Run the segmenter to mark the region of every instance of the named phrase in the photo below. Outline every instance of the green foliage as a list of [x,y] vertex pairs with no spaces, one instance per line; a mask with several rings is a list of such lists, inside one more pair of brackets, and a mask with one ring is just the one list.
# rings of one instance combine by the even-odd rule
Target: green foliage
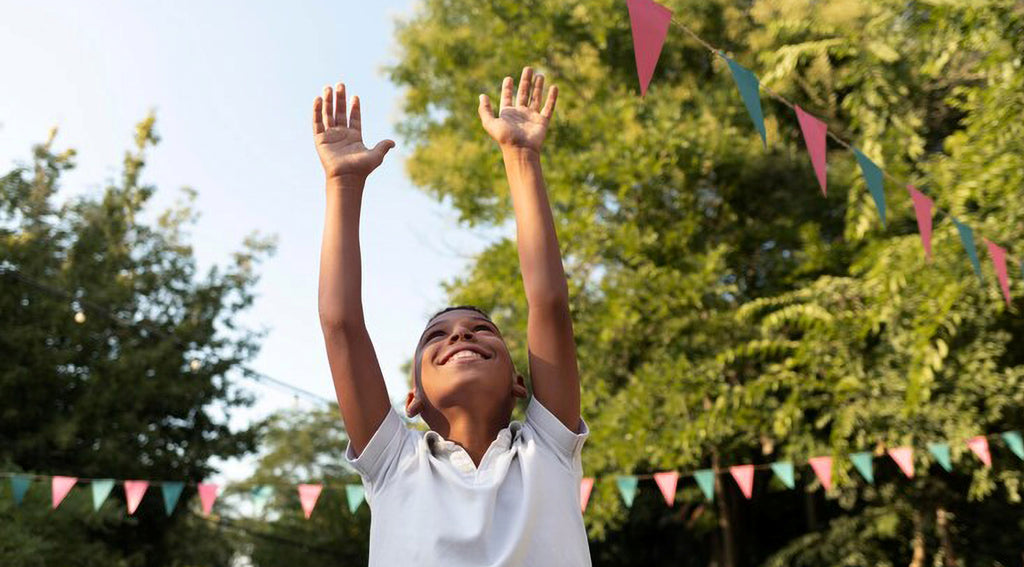
[[[182,230],[195,221],[194,191],[185,190],[188,201],[161,213],[153,226],[142,221],[145,205],[157,189],[141,181],[147,149],[158,142],[152,115],[137,126],[135,149],[126,153],[121,176],[98,195],[84,195],[59,205],[53,202],[64,172],[72,168],[75,151],[54,152],[54,131],[47,142],[34,148],[32,161],[0,177],[0,256],[3,262],[46,288],[8,273],[0,278],[0,394],[0,464],[4,470],[98,478],[202,481],[213,472],[209,459],[238,457],[255,450],[256,429],[232,430],[227,424],[233,408],[251,405],[251,397],[227,379],[257,352],[259,334],[239,330],[234,318],[252,304],[256,262],[273,252],[274,242],[251,235],[226,269],[215,265],[204,278],[197,275],[192,250]],[[235,550],[230,541],[191,517],[195,490],[186,490],[174,514],[167,518],[156,487],[133,518],[126,517],[123,491],[116,489],[99,513],[93,513],[87,483],[76,488],[57,511],[50,511],[48,481],[37,480],[21,508],[14,508],[5,477],[0,509],[3,532],[0,562],[6,565],[93,565],[144,566],[226,565]]]
[[[406,88],[402,132],[416,147],[407,167],[412,179],[428,193],[450,201],[469,225],[503,224],[512,212],[499,155],[475,119],[477,93],[495,94],[501,78],[531,63],[562,90],[543,160],[570,288],[583,385],[583,413],[593,431],[584,455],[586,473],[600,477],[585,516],[597,564],[865,565],[936,561],[975,566],[1018,561],[1024,531],[1020,463],[994,442],[995,467],[983,469],[962,443],[971,436],[1024,427],[1024,288],[1013,278],[1014,305],[1006,308],[987,264],[984,287],[974,277],[951,221],[937,216],[932,263],[925,263],[910,201],[904,189],[887,180],[890,225],[884,230],[851,154],[836,144],[829,149],[829,198],[821,198],[792,110],[764,95],[769,150],[763,151],[723,62],[673,26],[646,99],[639,99],[627,13],[623,2],[425,0],[416,14],[399,25],[400,60],[388,70],[393,81]],[[826,120],[833,132],[855,144],[895,178],[913,183],[935,198],[937,206],[1021,255],[1024,230],[1024,68],[1024,6],[1012,0],[977,3],[832,0],[672,0],[674,17],[757,73],[766,85]],[[654,497],[623,508],[612,474],[697,468],[873,450],[908,444],[917,448],[918,478],[904,479],[890,462],[879,459],[876,487],[863,484],[846,459],[836,459],[836,487],[826,498],[805,466],[796,491],[771,490],[760,474],[752,503],[745,502],[727,478],[719,477],[720,497],[711,506],[688,484],[671,511]],[[525,360],[525,310],[513,240],[500,240],[480,254],[474,266],[446,286],[451,303],[477,303],[494,312],[518,363]],[[952,443],[955,473],[926,468],[925,443],[945,439]],[[634,550],[664,545],[653,558]],[[954,518],[940,529],[938,516]]]

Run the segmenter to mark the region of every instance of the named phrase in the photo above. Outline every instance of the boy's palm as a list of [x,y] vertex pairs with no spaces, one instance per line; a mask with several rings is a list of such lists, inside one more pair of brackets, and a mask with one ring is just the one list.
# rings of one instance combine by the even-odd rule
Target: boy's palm
[[494,116],[489,97],[482,94],[478,110],[482,124],[490,136],[502,146],[529,149],[539,152],[546,135],[557,97],[557,87],[553,86],[549,90],[546,104],[541,108],[544,80],[543,74],[534,76],[531,68],[527,67],[523,72],[514,104],[512,97],[513,81],[511,77],[506,77],[502,85],[501,104],[497,117]]
[[359,97],[353,97],[350,117],[346,116],[344,84],[339,83],[333,101],[330,87],[325,88],[324,98],[317,97],[314,106],[314,139],[317,151],[327,176],[336,177],[364,178],[381,164],[386,154],[395,144],[390,140],[383,140],[372,149],[367,148],[363,142],[361,131],[361,111]]

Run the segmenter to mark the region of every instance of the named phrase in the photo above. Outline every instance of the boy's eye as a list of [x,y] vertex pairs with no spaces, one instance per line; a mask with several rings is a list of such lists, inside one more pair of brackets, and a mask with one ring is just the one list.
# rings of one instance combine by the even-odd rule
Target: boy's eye
[[480,330],[491,331],[491,328],[486,325],[479,325],[473,330]]

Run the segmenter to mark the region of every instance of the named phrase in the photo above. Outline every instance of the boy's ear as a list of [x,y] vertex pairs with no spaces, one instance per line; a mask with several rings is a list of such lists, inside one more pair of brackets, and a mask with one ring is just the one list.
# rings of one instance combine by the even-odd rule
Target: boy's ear
[[409,418],[414,417],[422,411],[423,407],[422,401],[416,395],[415,388],[407,392],[406,407],[406,413]]
[[523,376],[519,373],[515,373],[514,377],[512,394],[514,398],[520,398],[524,399],[527,398],[528,394],[525,384],[525,380]]

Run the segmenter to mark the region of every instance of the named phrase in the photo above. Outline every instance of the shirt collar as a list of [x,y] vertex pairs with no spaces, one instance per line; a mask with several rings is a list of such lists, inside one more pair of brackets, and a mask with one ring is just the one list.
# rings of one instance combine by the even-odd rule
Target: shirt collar
[[[437,432],[433,430],[427,430],[424,435],[428,447],[433,455],[438,457],[450,455],[455,452],[464,451],[462,447],[456,443],[446,439]],[[510,450],[513,442],[521,429],[523,424],[519,421],[513,419],[508,426],[500,430],[485,453],[490,451],[493,447],[504,452]]]

